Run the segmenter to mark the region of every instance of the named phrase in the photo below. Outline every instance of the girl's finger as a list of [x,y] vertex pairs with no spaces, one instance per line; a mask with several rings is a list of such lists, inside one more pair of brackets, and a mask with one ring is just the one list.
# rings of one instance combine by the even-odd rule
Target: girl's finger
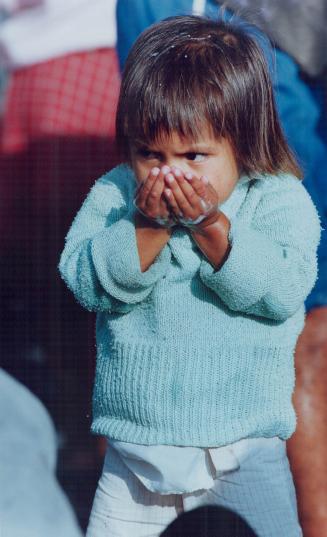
[[216,191],[213,187],[209,182],[208,178],[206,176],[202,176],[200,179],[193,175],[192,180],[192,185],[195,191],[198,195],[200,200],[201,208],[205,214],[211,211],[212,209],[217,207],[219,202],[219,197]]
[[157,180],[158,176],[160,173],[160,168],[153,168],[146,179],[140,183],[139,187],[137,187],[135,195],[135,201],[138,207],[145,210],[148,198],[148,197],[153,187]]
[[173,193],[171,189],[169,188],[164,188],[164,189],[163,193],[167,201],[168,207],[169,205],[170,212],[172,212],[176,218],[178,218],[182,216],[182,214],[177,203]]
[[150,173],[156,177],[156,179],[152,186],[151,190],[148,193],[145,203],[146,208],[149,210],[154,217],[157,215],[160,207],[160,201],[161,197],[164,187],[164,176],[162,171],[158,168],[153,168]]
[[207,187],[209,182],[206,176],[201,177],[201,179],[191,173],[185,173],[185,178],[192,187],[197,194],[201,198],[205,197],[207,191]]
[[[193,218],[195,213],[193,205],[189,202],[188,198],[184,193],[180,185],[181,179],[177,181],[175,177],[171,172],[165,178],[166,186],[172,193],[176,204],[178,208],[177,214],[180,216],[182,215],[187,218]],[[184,177],[182,181],[185,181]],[[197,195],[194,193],[195,197]]]
[[204,197],[206,192],[207,184],[209,183],[206,183],[206,184],[195,175],[190,172],[188,172],[184,174],[185,179],[184,184],[185,182],[184,188],[187,188],[187,192],[191,192],[190,188],[194,192],[200,197]]
[[189,172],[184,175],[177,169],[178,173],[173,169],[175,172],[175,178],[177,175],[177,181],[184,194],[197,216],[201,214],[205,214],[213,208],[218,202],[217,196],[212,197],[212,192],[208,190],[209,181],[205,176],[199,179],[196,176]]
[[185,176],[192,185],[193,188],[199,197],[205,200],[211,200],[213,203],[218,202],[218,195],[217,193],[210,183],[208,177],[204,175],[199,178],[197,176],[190,174],[186,174]]
[[159,213],[161,217],[169,217],[171,213],[170,207],[168,203],[168,200],[163,191],[161,196],[160,199],[160,211]]

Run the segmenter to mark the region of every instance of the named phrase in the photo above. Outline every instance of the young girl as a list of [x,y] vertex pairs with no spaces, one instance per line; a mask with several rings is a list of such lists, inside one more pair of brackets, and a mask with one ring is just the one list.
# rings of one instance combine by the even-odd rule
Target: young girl
[[167,19],[144,32],[133,47],[124,72],[117,118],[117,136],[128,161],[97,181],[75,219],[68,234],[59,267],[65,281],[83,307],[97,312],[97,365],[94,394],[93,432],[108,437],[108,449],[88,528],[88,537],[135,537],[158,536],[179,513],[210,503],[233,510],[247,521],[259,537],[300,537],[294,489],[284,444],[295,429],[295,416],[291,401],[294,382],[293,352],[304,321],[304,301],[316,278],[316,251],[321,230],[315,209],[299,178],[301,174],[281,132],[264,57],[255,39],[238,26],[191,16]]

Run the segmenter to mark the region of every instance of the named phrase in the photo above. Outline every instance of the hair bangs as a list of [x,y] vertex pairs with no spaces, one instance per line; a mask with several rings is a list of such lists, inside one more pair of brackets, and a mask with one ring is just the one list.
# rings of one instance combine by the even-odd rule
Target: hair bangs
[[129,96],[125,103],[126,111],[121,136],[128,147],[136,141],[141,141],[147,144],[175,132],[182,137],[187,137],[198,141],[204,128],[211,128],[215,137],[219,138],[225,134],[225,107],[222,99],[223,93],[219,87],[208,74],[208,63],[203,54],[199,54],[199,47],[192,46],[186,42],[184,47],[180,47],[176,50],[175,46],[163,47],[153,55],[153,60],[138,85],[134,84],[134,91]]

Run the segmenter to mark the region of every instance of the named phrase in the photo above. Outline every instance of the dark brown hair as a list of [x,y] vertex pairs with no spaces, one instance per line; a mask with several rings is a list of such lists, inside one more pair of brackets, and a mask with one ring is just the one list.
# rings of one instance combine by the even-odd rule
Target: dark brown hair
[[137,139],[148,144],[163,135],[168,135],[175,131],[181,135],[198,139],[204,124],[210,124],[215,138],[226,137],[232,145],[240,168],[246,173],[268,173],[289,172],[301,178],[301,172],[283,134],[277,115],[272,88],[265,57],[255,38],[247,31],[234,23],[213,20],[195,16],[183,16],[166,19],[150,27],[141,34],[131,50],[124,70],[117,114],[116,128],[118,145],[126,158],[130,161],[130,150]]

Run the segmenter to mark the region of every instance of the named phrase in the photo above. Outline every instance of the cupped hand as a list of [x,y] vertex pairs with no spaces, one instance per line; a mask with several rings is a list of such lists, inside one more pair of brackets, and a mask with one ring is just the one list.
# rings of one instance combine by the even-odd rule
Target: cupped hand
[[206,176],[199,178],[191,173],[184,173],[178,168],[173,167],[169,173],[165,175],[165,186],[163,193],[169,206],[170,210],[174,217],[180,224],[191,227],[202,227],[213,222],[218,218],[219,214],[218,204],[219,198],[216,191],[209,182]]
[[170,171],[170,167],[164,166],[160,169],[157,167],[153,168],[146,179],[140,183],[136,190],[134,200],[134,205],[142,215],[158,224],[166,227],[170,227],[176,224],[163,193],[165,186],[164,176]]

